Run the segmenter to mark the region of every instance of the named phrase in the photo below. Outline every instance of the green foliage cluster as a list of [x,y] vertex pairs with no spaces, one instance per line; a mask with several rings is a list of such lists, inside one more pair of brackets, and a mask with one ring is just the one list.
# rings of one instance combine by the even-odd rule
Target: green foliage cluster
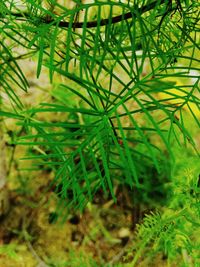
[[[170,186],[171,188],[171,192],[168,203],[162,211],[152,212],[144,217],[143,222],[137,225],[137,234],[133,246],[127,255],[125,259],[132,258],[131,262],[129,266],[137,266],[139,258],[142,258],[144,262],[148,265],[157,258],[159,253],[165,256],[170,267],[174,262],[176,265],[179,260],[179,266],[199,266],[199,248],[200,244],[198,236],[198,232],[200,224],[200,192],[199,185],[200,181],[198,164],[199,160],[188,156],[190,163],[183,162],[179,166],[179,170],[176,170],[176,174],[173,178]],[[147,257],[146,262],[143,256],[144,254]]]
[[[195,50],[199,48],[197,40],[198,22],[198,6],[192,1],[180,2],[164,1],[117,2],[104,2],[98,1],[88,4],[77,3],[73,9],[68,9],[54,1],[50,1],[52,9],[46,9],[41,1],[29,1],[22,1],[22,6],[9,1],[1,2],[1,62],[1,85],[11,100],[15,111],[14,115],[2,111],[1,115],[18,117],[22,126],[28,130],[28,135],[18,142],[31,146],[36,145],[51,151],[36,157],[56,169],[56,182],[62,184],[61,197],[66,199],[68,195],[68,190],[73,190],[73,200],[70,205],[83,207],[93,196],[100,186],[106,194],[108,189],[114,199],[113,182],[115,180],[133,187],[141,188],[144,186],[139,182],[138,166],[140,159],[153,161],[158,172],[160,168],[158,147],[149,141],[151,135],[155,134],[163,143],[171,154],[170,140],[177,132],[177,127],[184,140],[195,146],[189,132],[184,125],[183,110],[186,105],[199,126],[199,122],[190,104],[195,105],[199,110],[199,100],[195,93],[198,89],[198,74],[191,76],[197,78],[194,84],[181,86],[162,80],[172,76],[178,79],[188,77],[191,70],[199,70],[196,66]],[[38,58],[37,75],[39,77],[43,64],[49,69],[50,80],[53,81],[54,74],[58,73],[66,78],[66,83],[58,85],[63,98],[70,91],[70,98],[63,102],[47,103],[42,103],[40,107],[33,107],[29,110],[24,110],[21,101],[17,96],[13,84],[26,91],[28,83],[18,64],[18,60],[37,54]],[[39,121],[37,115],[46,112],[54,114],[62,113],[66,121],[51,122]],[[166,99],[156,99],[156,93],[168,91]],[[106,8],[109,16],[102,21],[101,13]],[[144,76],[144,70],[146,61],[150,66],[149,73]],[[53,11],[57,6],[63,9],[59,16]],[[138,120],[138,113],[145,119],[145,124],[140,124]],[[179,62],[183,57],[185,61],[184,67],[174,63]],[[77,22],[77,17],[81,13],[83,18],[82,23]],[[70,102],[73,97],[79,98],[76,103]],[[182,94],[174,93],[173,89],[177,89]],[[124,126],[124,120],[128,120],[128,126]],[[88,21],[91,17],[96,20],[92,22]],[[66,120],[72,116],[71,122]],[[116,11],[119,15],[115,16]]]
[[[199,61],[198,56],[199,48],[199,3],[191,0],[178,1],[168,0],[151,1],[147,0],[121,1],[92,1],[84,3],[80,1],[71,1],[74,7],[70,8],[54,0],[44,1],[38,0],[14,1],[0,1],[0,83],[3,97],[8,97],[12,105],[0,110],[0,116],[17,120],[22,134],[14,143],[30,146],[26,159],[36,160],[39,167],[46,166],[55,172],[55,177],[53,182],[56,186],[56,191],[68,208],[83,209],[100,189],[105,196],[110,195],[116,202],[115,185],[121,184],[136,192],[136,198],[149,200],[148,192],[154,188],[146,172],[154,172],[161,192],[163,183],[169,181],[171,177],[163,177],[164,168],[163,151],[170,165],[175,156],[171,147],[176,140],[180,144],[189,144],[196,150],[195,140],[185,125],[185,113],[187,112],[199,128],[200,109],[199,92]],[[187,231],[187,225],[199,210],[197,198],[199,188],[195,179],[192,186],[193,193],[180,193],[173,197],[173,204],[162,216],[158,213],[147,216],[138,230],[138,238],[145,237],[137,251],[133,263],[137,261],[139,254],[153,240],[157,250],[162,246],[169,258],[173,258],[176,248],[192,249]],[[50,103],[41,103],[39,107],[33,106],[27,109],[17,94],[17,88],[28,91],[28,82],[19,64],[24,59],[37,57],[37,78],[41,73],[43,67],[49,68],[49,80],[53,83],[52,95],[55,99]],[[174,211],[178,201],[186,208]],[[184,186],[177,184],[177,188],[183,190]],[[61,76],[64,82],[56,83]],[[39,148],[35,154],[35,147]],[[165,96],[160,98],[159,94]]]

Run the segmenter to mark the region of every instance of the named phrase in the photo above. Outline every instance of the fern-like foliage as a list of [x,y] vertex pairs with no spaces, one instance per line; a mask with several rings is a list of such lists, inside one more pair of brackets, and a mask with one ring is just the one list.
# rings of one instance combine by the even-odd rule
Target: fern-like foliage
[[[196,234],[198,231],[200,224],[200,208],[199,195],[200,191],[199,182],[199,170],[194,161],[192,166],[196,166],[192,169],[187,169],[185,168],[178,171],[178,175],[173,179],[172,193],[169,200],[168,207],[163,210],[162,213],[158,212],[152,212],[144,217],[143,222],[137,225],[135,240],[134,241],[131,248],[124,259],[132,259],[127,266],[137,266],[139,260],[145,261],[143,254],[156,265],[157,265],[154,261],[159,255],[164,256],[168,261],[169,266],[175,263],[179,266],[198,266],[199,262],[199,247],[200,243]],[[150,264],[147,260],[146,265]]]
[[[53,0],[47,2],[27,0],[28,1],[1,1],[0,21],[1,29],[1,62],[1,85],[14,103],[18,105],[19,100],[15,94],[14,83],[26,91],[27,82],[17,63],[18,59],[36,54],[38,56],[37,73],[38,78],[44,66],[48,68],[50,81],[54,82],[54,74],[64,77],[64,82],[57,87],[57,92],[61,92],[61,101],[57,96],[57,103],[42,103],[40,108],[31,108],[22,120],[21,124],[32,128],[32,133],[18,141],[18,143],[42,147],[44,151],[51,151],[37,156],[39,163],[46,163],[56,170],[55,180],[61,198],[70,200],[69,194],[73,194],[73,199],[69,203],[73,206],[82,208],[88,201],[92,199],[96,191],[102,188],[106,195],[108,190],[115,200],[113,181],[142,189],[138,171],[141,160],[148,160],[154,163],[159,172],[160,164],[158,159],[159,149],[151,140],[153,138],[161,141],[172,156],[170,140],[176,137],[178,142],[182,140],[196,146],[184,123],[184,110],[189,111],[199,126],[199,61],[196,57],[199,46],[198,24],[199,16],[198,4],[193,1],[90,1],[89,3],[80,1],[71,1],[71,6],[64,1],[63,5]],[[53,114],[62,114],[62,121],[40,121],[40,113]],[[16,57],[16,46],[24,49],[23,55]],[[184,80],[181,86],[169,79]],[[71,96],[64,100],[67,93]],[[14,75],[7,77],[12,71]],[[165,97],[159,98],[159,93]],[[74,104],[73,98],[78,99]],[[73,115],[75,119],[68,119]],[[194,81],[191,85],[191,77]]]

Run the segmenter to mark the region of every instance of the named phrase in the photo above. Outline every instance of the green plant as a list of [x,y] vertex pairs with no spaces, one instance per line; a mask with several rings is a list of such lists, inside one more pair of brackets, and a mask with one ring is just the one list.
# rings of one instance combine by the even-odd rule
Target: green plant
[[[191,155],[187,155],[187,162],[177,162],[173,179],[171,185],[171,192],[168,203],[162,211],[152,212],[145,216],[142,223],[138,224],[134,241],[125,259],[129,258],[130,262],[127,266],[137,266],[139,260],[145,262],[146,266],[150,266],[150,261],[153,266],[162,265],[162,263],[158,263],[158,255],[160,255],[167,259],[168,265],[170,266],[174,264],[177,266],[198,266],[200,257],[199,250],[200,242],[197,234],[200,224],[200,204],[199,200],[200,186],[199,168],[198,166],[199,160]],[[182,150],[181,155],[185,154]]]
[[[199,126],[199,71],[197,55],[199,47],[198,22],[199,14],[197,1],[97,1],[86,3],[79,1],[72,1],[73,9],[52,0],[45,6],[44,1],[26,0],[19,3],[12,1],[0,1],[1,48],[0,52],[1,68],[1,87],[10,99],[11,107],[1,111],[1,116],[15,118],[25,134],[17,139],[16,143],[39,148],[40,154],[27,156],[26,158],[38,160],[39,166],[45,164],[55,172],[54,182],[61,199],[67,200],[67,207],[84,208],[88,201],[91,201],[98,190],[102,189],[105,195],[110,194],[115,201],[114,184],[123,184],[138,190],[147,190],[140,179],[141,160],[154,165],[159,174],[162,168],[160,158],[163,150],[167,150],[169,159],[173,157],[171,143],[175,138],[178,143],[190,143],[195,149],[195,144],[189,130],[185,128],[185,109],[189,112]],[[16,91],[18,87],[24,91],[28,90],[28,82],[18,62],[37,55],[37,77],[39,77],[43,67],[48,68],[50,80],[53,84],[55,75],[64,76],[64,83],[54,84],[53,94],[56,99],[51,103],[43,103],[38,107],[25,108]],[[56,119],[40,119],[43,114]],[[181,85],[174,83],[173,78],[183,81]],[[191,83],[191,77],[196,81]],[[165,97],[159,98],[159,93]],[[160,144],[156,145],[158,139]]]

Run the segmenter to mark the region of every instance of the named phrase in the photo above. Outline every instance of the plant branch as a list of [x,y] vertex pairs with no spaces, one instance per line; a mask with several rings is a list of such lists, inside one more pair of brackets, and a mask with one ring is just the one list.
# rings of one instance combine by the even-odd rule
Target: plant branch
[[[105,19],[101,19],[100,22],[96,21],[92,21],[86,22],[86,26],[88,28],[93,28],[98,26],[104,26],[110,24],[108,23],[114,24],[118,23],[124,20],[127,20],[133,17],[137,17],[137,14],[142,14],[153,9],[158,5],[158,1],[155,1],[151,3],[144,6],[140,8],[134,7],[135,10],[132,11],[127,13],[110,18]],[[47,24],[58,25],[58,27],[63,28],[68,28],[70,24],[69,22],[65,21],[60,21],[59,23],[54,19],[49,19],[49,17],[47,18],[41,18],[41,22]],[[23,13],[11,13],[11,15],[18,19],[22,18],[27,20],[31,18],[31,16],[27,13],[21,12]],[[85,24],[84,22],[73,22],[71,26],[72,26],[73,29],[78,28],[82,28]],[[166,0],[161,0],[159,4],[160,5],[166,3]],[[0,13],[0,18],[5,18],[5,14]]]

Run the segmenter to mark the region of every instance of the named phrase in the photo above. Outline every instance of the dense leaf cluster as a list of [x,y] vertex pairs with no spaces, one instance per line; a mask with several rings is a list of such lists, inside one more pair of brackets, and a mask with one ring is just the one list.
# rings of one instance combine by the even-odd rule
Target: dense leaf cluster
[[[101,188],[106,195],[109,191],[115,200],[114,183],[121,183],[140,190],[145,190],[145,182],[141,183],[141,162],[152,162],[159,173],[162,169],[160,159],[160,149],[153,140],[157,140],[164,145],[171,156],[171,140],[176,138],[178,142],[187,142],[196,147],[190,132],[185,128],[184,117],[185,110],[189,112],[199,126],[199,61],[196,57],[199,47],[199,13],[197,1],[92,1],[88,2],[74,1],[70,7],[53,0],[45,1],[9,1],[0,1],[0,63],[0,85],[10,99],[13,109],[1,111],[1,116],[18,118],[20,126],[27,131],[27,135],[16,141],[21,144],[40,147],[42,154],[27,157],[37,159],[40,166],[46,164],[56,172],[54,181],[57,186],[58,193],[62,199],[68,199],[68,206],[83,208],[88,201],[93,199],[94,194]],[[18,62],[37,55],[37,77],[39,77],[43,67],[48,68],[50,81],[54,82],[55,74],[64,77],[64,82],[54,87],[54,96],[56,100],[52,103],[41,103],[40,107],[32,107],[27,111],[23,106],[23,100],[17,96],[17,87],[28,91],[28,83]],[[38,119],[42,113],[51,116],[62,114],[63,120],[46,121]],[[174,82],[175,79],[183,83]]]

